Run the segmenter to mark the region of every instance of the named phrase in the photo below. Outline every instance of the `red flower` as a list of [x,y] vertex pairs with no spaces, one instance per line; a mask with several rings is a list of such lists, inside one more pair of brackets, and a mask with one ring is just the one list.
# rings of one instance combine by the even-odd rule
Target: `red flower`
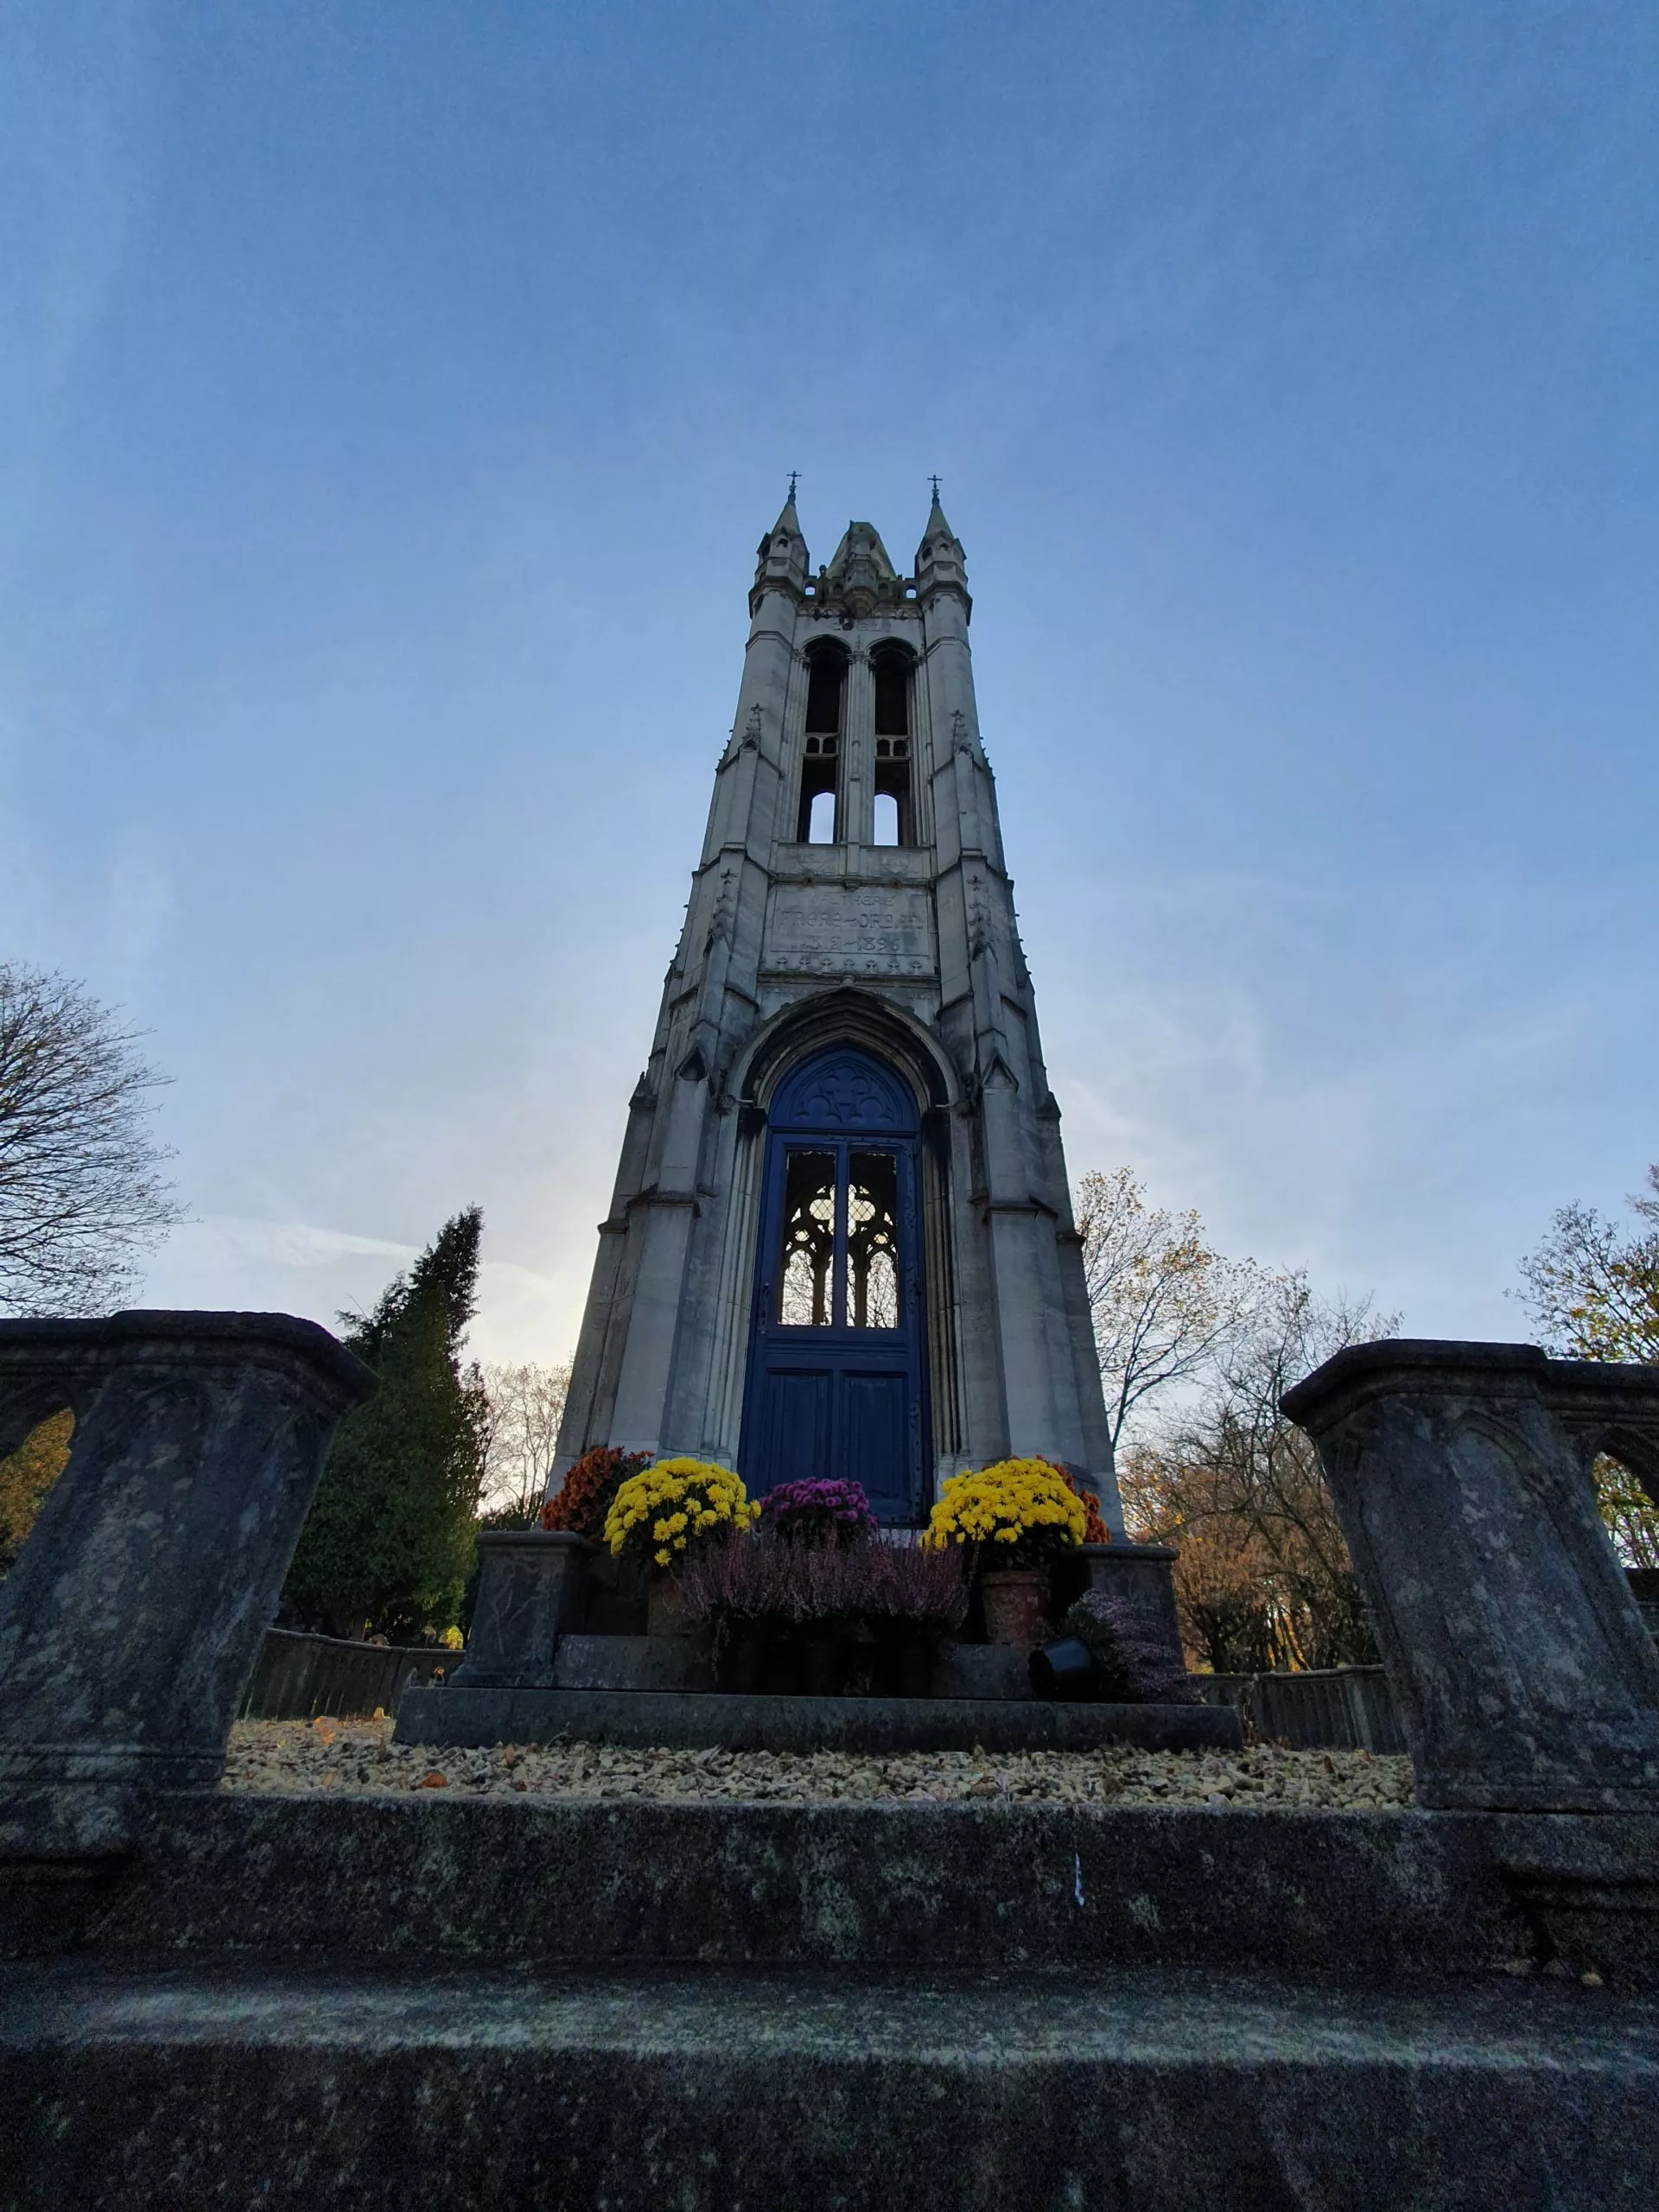
[[652,1463],[652,1453],[625,1453],[619,1449],[601,1446],[588,1452],[573,1464],[560,1491],[545,1501],[541,1510],[541,1526],[545,1532],[573,1532],[595,1542],[603,1541],[606,1518],[620,1483]]

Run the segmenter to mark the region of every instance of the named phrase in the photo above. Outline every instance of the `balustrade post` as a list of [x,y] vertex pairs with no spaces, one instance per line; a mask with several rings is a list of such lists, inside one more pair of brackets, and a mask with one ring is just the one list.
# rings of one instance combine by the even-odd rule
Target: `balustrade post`
[[1554,1360],[1527,1345],[1402,1340],[1349,1347],[1285,1395],[1282,1409],[1313,1437],[1368,1606],[1415,1769],[1418,1802],[1430,1808],[1546,1811],[1659,1810],[1659,1662],[1599,1513],[1590,1466],[1598,1451],[1612,1452],[1659,1495],[1659,1369]]
[[0,1859],[95,1858],[126,1849],[144,1796],[213,1788],[221,1774],[230,1728],[245,1697],[339,1417],[377,1387],[372,1372],[317,1325],[284,1315],[135,1311],[101,1320],[0,1321],[0,1457],[16,1448],[41,1418],[68,1408],[75,1421],[67,1461],[0,1593]]

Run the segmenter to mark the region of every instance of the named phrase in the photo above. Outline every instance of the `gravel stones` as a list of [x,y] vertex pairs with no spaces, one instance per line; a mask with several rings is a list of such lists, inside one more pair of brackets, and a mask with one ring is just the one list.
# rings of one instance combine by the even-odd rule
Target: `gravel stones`
[[1414,1782],[1409,1759],[1352,1751],[1297,1751],[1262,1745],[1241,1752],[1144,1751],[1126,1745],[1085,1751],[1004,1753],[938,1751],[868,1756],[828,1751],[803,1754],[618,1747],[582,1743],[457,1748],[393,1745],[390,1719],[339,1721],[242,1721],[232,1731],[223,1786],[228,1790],[264,1793],[458,1791],[467,1795],[721,1802],[958,1801],[1229,1807],[1375,1811],[1410,1805]]

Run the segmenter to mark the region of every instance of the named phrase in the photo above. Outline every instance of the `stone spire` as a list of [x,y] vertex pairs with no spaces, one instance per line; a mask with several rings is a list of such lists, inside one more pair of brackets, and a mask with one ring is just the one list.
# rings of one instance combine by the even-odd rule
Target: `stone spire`
[[795,500],[796,477],[791,473],[787,497],[775,524],[759,545],[757,569],[750,601],[752,613],[766,590],[781,588],[800,594],[808,574],[808,549],[801,531]]
[[964,551],[944,514],[938,494],[938,480],[935,477],[932,481],[932,499],[927,523],[916,557],[916,579],[919,601],[925,607],[943,591],[954,591],[970,612],[971,601],[966,585]]

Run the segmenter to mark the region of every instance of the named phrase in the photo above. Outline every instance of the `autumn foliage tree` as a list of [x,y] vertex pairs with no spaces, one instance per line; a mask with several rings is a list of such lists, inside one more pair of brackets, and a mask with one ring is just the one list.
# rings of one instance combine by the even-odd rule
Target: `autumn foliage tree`
[[73,1414],[66,1408],[42,1420],[14,1452],[0,1462],[0,1576],[9,1573],[32,1529],[45,1498],[67,1462],[73,1428]]
[[[1582,1359],[1659,1364],[1659,1165],[1649,1168],[1647,1192],[1630,1198],[1639,1227],[1625,1230],[1594,1209],[1576,1204],[1559,1210],[1543,1242],[1520,1266],[1525,1288],[1520,1294],[1547,1348],[1558,1355]],[[1659,1506],[1636,1477],[1619,1462],[1602,1457],[1595,1470],[1601,1514],[1623,1558],[1634,1567],[1659,1567]]]
[[1344,1344],[1391,1330],[1365,1303],[1321,1301],[1303,1277],[1225,1258],[1211,1247],[1198,1214],[1154,1208],[1132,1168],[1084,1176],[1073,1201],[1126,1521],[1134,1535],[1177,1546],[1176,1591],[1189,1653],[1194,1662],[1224,1673],[1320,1666],[1375,1656],[1370,1632],[1340,1529],[1310,1441],[1278,1411],[1281,1393]]
[[1279,1410],[1283,1392],[1345,1344],[1393,1333],[1396,1320],[1376,1313],[1368,1301],[1320,1300],[1300,1273],[1265,1277],[1250,1320],[1212,1366],[1196,1404],[1159,1440],[1142,1442],[1128,1452],[1118,1472],[1127,1517],[1139,1536],[1177,1546],[1176,1592],[1185,1638],[1193,1660],[1221,1673],[1374,1662],[1375,1643],[1343,1535],[1310,1439]]

